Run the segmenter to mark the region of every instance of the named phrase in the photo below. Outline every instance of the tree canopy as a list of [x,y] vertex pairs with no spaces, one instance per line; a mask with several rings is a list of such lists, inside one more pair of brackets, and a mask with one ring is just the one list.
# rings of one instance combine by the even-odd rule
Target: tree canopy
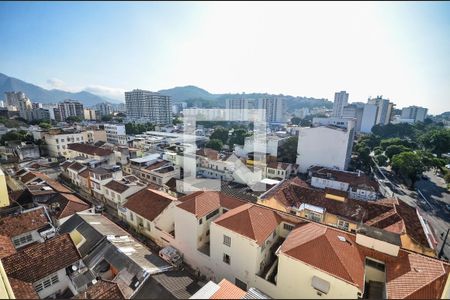
[[278,161],[282,162],[291,163],[295,163],[296,161],[297,155],[298,137],[296,136],[292,136],[294,137],[289,137],[285,143],[279,148],[278,157],[277,156]]
[[140,124],[136,123],[126,123],[125,126],[126,134],[134,135],[136,134],[140,134],[147,131],[153,131],[155,128],[155,126],[151,123]]
[[206,147],[209,148],[219,151],[222,150],[223,146],[223,144],[221,140],[217,139],[211,139],[206,143]]
[[216,128],[212,134],[211,133],[210,139],[216,139],[221,141],[223,145],[224,144],[228,144],[227,143],[229,136],[229,130],[224,128],[219,128],[221,127],[217,128]]

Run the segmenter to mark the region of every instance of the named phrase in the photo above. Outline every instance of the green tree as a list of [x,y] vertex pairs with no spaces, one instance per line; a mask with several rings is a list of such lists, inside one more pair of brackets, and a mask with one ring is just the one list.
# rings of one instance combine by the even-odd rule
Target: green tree
[[113,116],[111,115],[105,115],[101,117],[101,121],[106,122],[110,122],[113,118]]
[[41,127],[43,129],[49,129],[53,126],[49,123],[47,122],[41,122],[40,124],[39,122],[39,127]]
[[7,141],[30,141],[32,142],[34,140],[32,135],[27,132],[27,131],[20,130],[18,131],[10,131],[3,135],[2,136],[0,140],[0,144],[4,146]]
[[223,128],[216,128],[212,134],[211,133],[210,139],[217,139],[221,141],[223,145],[224,144],[228,144],[227,143],[229,136],[229,132],[227,129]]
[[70,124],[74,123],[78,123],[82,121],[82,119],[78,116],[70,116],[66,118],[66,122],[70,123]]
[[386,148],[385,155],[391,160],[393,156],[400,153],[405,152],[411,151],[411,149],[406,147],[402,145],[391,145]]
[[296,161],[297,156],[298,138],[297,136],[292,136],[294,137],[289,137],[287,140],[279,149],[277,160],[281,162],[291,163],[295,163]]
[[373,150],[375,155],[378,156],[376,155],[381,155],[383,153],[383,149],[382,151],[381,147],[375,147]]
[[173,120],[173,125],[182,124],[183,122],[179,117],[175,117]]
[[398,138],[387,138],[389,139],[385,139],[381,140],[380,145],[380,147],[384,150],[388,149],[386,148],[392,145],[399,145],[407,147],[409,147],[413,146],[412,143],[406,140]]
[[219,151],[222,150],[223,146],[223,144],[221,140],[217,139],[211,139],[206,143],[206,147],[209,148]]
[[419,139],[422,145],[427,149],[438,155],[440,158],[443,153],[450,153],[450,129],[441,128],[439,129],[434,129],[425,133],[421,135]]
[[375,159],[378,165],[381,166],[386,166],[387,164],[388,159],[386,155],[382,154],[375,156]]
[[411,187],[413,187],[418,175],[423,173],[426,169],[424,165],[420,156],[414,152],[410,151],[411,152],[403,152],[393,156],[391,165],[393,170],[399,175],[403,176],[411,181]]
[[230,149],[232,148],[234,144],[240,145],[244,145],[245,139],[247,137],[253,135],[244,129],[237,129],[235,130],[234,130],[229,140]]
[[290,118],[292,119],[290,120],[292,124],[297,125],[301,124],[302,119],[298,117],[292,117],[294,118]]
[[125,126],[126,134],[132,135],[139,134],[140,134],[146,131],[153,131],[155,128],[155,126],[151,123],[140,124],[136,123],[126,123]]

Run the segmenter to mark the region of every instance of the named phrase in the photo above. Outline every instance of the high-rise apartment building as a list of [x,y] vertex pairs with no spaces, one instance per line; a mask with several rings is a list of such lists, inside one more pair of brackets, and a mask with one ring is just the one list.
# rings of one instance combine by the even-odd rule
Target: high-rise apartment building
[[19,100],[27,98],[25,94],[25,93],[18,91],[20,92],[5,92],[6,100],[6,104],[7,108],[9,106],[18,108],[19,102]]
[[110,103],[104,102],[96,105],[96,109],[100,116],[104,116],[111,115],[113,112],[113,107]]
[[61,121],[65,121],[68,117],[72,116],[76,116],[82,119],[84,119],[84,111],[83,104],[77,101],[73,100],[66,100],[64,101],[59,103],[58,106]]
[[343,110],[342,118],[347,119],[355,119],[356,122],[355,127],[355,132],[358,133],[361,131],[362,120],[364,108],[364,105],[361,105],[351,104],[344,107]]
[[284,104],[283,100],[276,98],[249,99],[248,99],[243,98],[239,99],[226,99],[227,118],[233,120],[248,120],[249,114],[248,116],[249,110],[256,109],[265,109],[266,113],[265,118],[267,122],[283,122]]
[[382,96],[378,96],[375,98],[369,98],[368,100],[368,104],[375,104],[377,107],[377,114],[375,124],[378,124],[385,125],[389,124],[392,118],[392,115],[394,104],[387,99],[383,99]]
[[159,93],[138,89],[129,92],[125,92],[126,112],[128,121],[132,121],[140,123],[149,122],[158,125],[166,125],[172,123],[172,106],[170,96],[163,95]]
[[332,116],[337,117],[342,117],[344,108],[348,103],[349,94],[345,91],[335,92],[335,97],[334,99]]
[[18,98],[17,101],[17,109],[18,107],[20,117],[24,119],[29,121],[32,120],[32,103],[30,99],[22,93],[23,97]]
[[422,122],[425,120],[427,113],[428,109],[426,108],[415,106],[411,106],[402,109],[401,118],[402,119],[410,119],[415,121],[413,122]]

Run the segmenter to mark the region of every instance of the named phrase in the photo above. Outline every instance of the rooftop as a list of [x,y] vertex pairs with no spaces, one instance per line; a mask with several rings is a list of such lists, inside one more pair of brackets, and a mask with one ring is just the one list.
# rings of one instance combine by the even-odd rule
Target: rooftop
[[40,207],[24,211],[18,215],[13,215],[5,217],[0,219],[0,235],[7,236],[11,238],[28,232],[40,229],[51,223],[47,217],[44,207]]
[[172,202],[177,200],[177,199],[164,192],[150,189],[144,189],[129,197],[124,207],[136,213],[146,219],[152,221],[164,211]]
[[3,266],[8,278],[13,278],[28,283],[33,283],[73,264],[81,259],[81,257],[70,237],[68,234],[64,234],[51,239],[43,243],[37,243],[18,252],[2,259]]
[[193,214],[198,218],[202,218],[211,212],[222,207],[229,209],[235,208],[246,203],[238,199],[225,194],[221,192],[213,191],[198,191],[191,194],[184,196],[178,199],[183,203],[179,203],[178,207]]
[[247,203],[229,211],[217,218],[214,222],[216,224],[254,240],[259,246],[263,245],[267,238],[276,230],[277,226],[281,223],[282,219],[275,211],[252,204]]
[[72,299],[125,299],[125,298],[117,283],[111,281],[99,279],[95,284],[91,286],[85,291],[79,294]]
[[311,175],[315,177],[329,179],[347,183],[351,186],[357,187],[363,185],[373,189],[374,191],[378,191],[379,187],[378,183],[374,180],[370,179],[367,175],[361,172],[355,172],[341,171],[333,169],[317,166],[313,166],[308,170]]
[[90,155],[101,156],[107,156],[112,154],[113,153],[111,150],[102,148],[87,144],[75,143],[67,145],[68,149],[74,151]]
[[75,195],[71,194],[60,193],[49,201],[49,205],[51,206],[54,213],[56,219],[61,219],[72,215],[78,212],[86,211],[90,208],[89,204],[83,201]]

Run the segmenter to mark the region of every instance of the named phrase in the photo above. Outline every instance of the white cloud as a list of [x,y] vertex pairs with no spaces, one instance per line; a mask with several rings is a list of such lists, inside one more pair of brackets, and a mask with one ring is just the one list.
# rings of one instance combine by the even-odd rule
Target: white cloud
[[86,91],[97,95],[106,97],[118,100],[124,100],[124,95],[125,89],[121,88],[110,87],[101,85],[89,85],[84,87],[76,86],[70,86],[64,81],[60,79],[56,78],[51,78],[46,81],[48,89],[57,89],[69,92],[75,92]]
[[66,84],[63,80],[56,78],[51,78],[46,81],[46,82],[50,88],[62,89],[63,88],[67,85]]
[[91,93],[110,98],[119,100],[123,100],[124,99],[124,95],[125,89],[120,88],[110,87],[99,85],[90,85],[86,87],[85,86],[84,90]]

